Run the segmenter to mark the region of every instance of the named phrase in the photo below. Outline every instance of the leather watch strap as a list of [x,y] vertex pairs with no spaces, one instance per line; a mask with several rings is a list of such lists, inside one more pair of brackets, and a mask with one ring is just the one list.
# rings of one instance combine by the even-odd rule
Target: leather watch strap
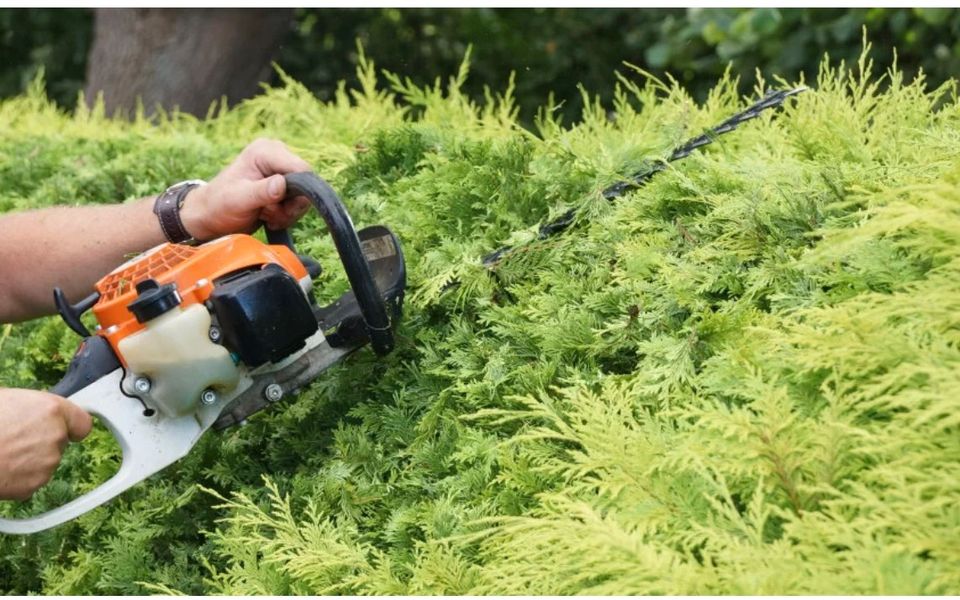
[[182,243],[194,240],[184,226],[180,217],[180,209],[187,193],[205,182],[194,180],[178,183],[170,187],[158,196],[154,204],[153,212],[157,215],[158,221],[166,239],[173,243]]

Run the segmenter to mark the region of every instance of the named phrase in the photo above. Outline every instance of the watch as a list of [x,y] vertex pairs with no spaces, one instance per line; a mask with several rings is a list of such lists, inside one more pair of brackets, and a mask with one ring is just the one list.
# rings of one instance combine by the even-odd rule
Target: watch
[[207,182],[201,180],[187,180],[172,185],[157,197],[153,209],[165,237],[170,243],[192,243],[196,241],[185,228],[180,217],[180,210],[187,194],[193,189]]

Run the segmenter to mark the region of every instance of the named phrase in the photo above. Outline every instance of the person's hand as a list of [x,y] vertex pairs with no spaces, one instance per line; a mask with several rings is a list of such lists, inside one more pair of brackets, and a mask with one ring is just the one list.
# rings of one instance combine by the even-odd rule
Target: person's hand
[[312,170],[310,165],[295,155],[279,140],[257,139],[246,147],[234,160],[206,185],[195,188],[188,193],[181,209],[181,219],[187,232],[196,239],[205,241],[230,233],[252,233],[262,219],[270,229],[286,229],[308,211],[310,204],[307,198],[301,197],[285,201],[286,187],[283,174]]
[[60,460],[68,441],[81,441],[92,429],[92,420],[89,414],[64,398],[45,392],[0,388],[0,499],[28,500],[37,489],[48,483]]

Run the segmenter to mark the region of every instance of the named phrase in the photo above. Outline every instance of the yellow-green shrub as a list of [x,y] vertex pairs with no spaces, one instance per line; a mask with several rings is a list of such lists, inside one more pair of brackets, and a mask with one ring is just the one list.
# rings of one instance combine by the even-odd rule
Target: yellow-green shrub
[[[930,91],[891,72],[878,79],[862,65],[823,69],[815,85],[777,115],[764,115],[611,204],[599,198],[602,188],[743,106],[729,81],[721,81],[705,106],[695,106],[681,89],[634,75],[623,78],[614,107],[593,106],[581,124],[562,128],[545,109],[536,134],[517,127],[509,93],[478,108],[459,92],[465,70],[445,86],[421,90],[392,76],[386,91],[366,64],[360,90],[340,90],[334,102],[322,105],[293,80],[233,109],[217,109],[205,121],[172,114],[158,122],[109,120],[95,107],[64,115],[47,102],[41,87],[0,105],[0,206],[4,210],[137,198],[187,177],[210,177],[254,136],[282,137],[340,190],[357,224],[387,223],[404,242],[411,288],[396,353],[381,361],[364,351],[329,372],[294,402],[252,419],[248,427],[207,436],[188,458],[113,502],[61,528],[28,538],[0,537],[0,590],[18,593],[340,593],[891,594],[960,593],[960,116],[952,86]],[[39,387],[54,383],[77,341],[55,318],[2,329],[0,384]],[[13,513],[36,513],[101,482],[114,466],[115,452],[103,430],[68,454],[55,482]],[[294,232],[299,245],[325,263],[325,295],[344,288],[332,246],[312,215]],[[574,206],[588,217],[560,236],[535,241],[537,221]],[[521,244],[489,274],[480,257],[503,243]]]

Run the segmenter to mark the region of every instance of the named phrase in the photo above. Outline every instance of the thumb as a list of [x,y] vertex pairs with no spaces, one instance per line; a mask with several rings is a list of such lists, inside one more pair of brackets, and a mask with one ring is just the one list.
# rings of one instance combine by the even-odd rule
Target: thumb
[[284,198],[286,190],[286,183],[283,175],[278,174],[253,182],[251,193],[254,206],[261,208],[278,203]]
[[72,442],[79,442],[88,435],[92,428],[92,418],[88,413],[73,403],[65,399],[61,399],[61,411],[64,417],[66,423],[68,435]]

